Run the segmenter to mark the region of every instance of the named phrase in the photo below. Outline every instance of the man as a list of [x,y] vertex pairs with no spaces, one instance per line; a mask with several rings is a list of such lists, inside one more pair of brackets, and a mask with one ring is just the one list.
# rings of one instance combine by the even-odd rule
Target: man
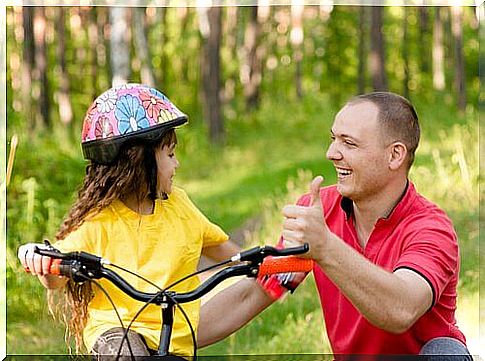
[[[471,360],[465,345],[465,338],[455,324],[456,292],[459,269],[459,254],[456,235],[451,222],[444,212],[417,193],[407,176],[419,141],[420,131],[417,115],[411,104],[404,98],[392,93],[378,92],[352,98],[337,114],[331,130],[332,142],[327,152],[327,158],[334,163],[338,178],[336,186],[320,188],[323,178],[319,176],[312,181],[310,193],[302,197],[297,204],[284,207],[283,239],[288,242],[308,243],[311,247],[308,256],[315,260],[314,274],[319,293],[329,340],[335,354],[425,354],[464,355],[458,359]],[[274,277],[270,282],[260,280],[258,287],[252,280],[244,280],[217,295],[202,308],[200,325],[199,345],[203,346],[221,339],[239,328],[273,302],[281,288]]]

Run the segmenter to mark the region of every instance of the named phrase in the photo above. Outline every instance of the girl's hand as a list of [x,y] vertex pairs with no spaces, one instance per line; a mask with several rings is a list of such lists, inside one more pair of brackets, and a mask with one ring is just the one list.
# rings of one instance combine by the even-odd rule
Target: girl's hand
[[29,243],[19,247],[18,252],[18,257],[21,263],[25,270],[33,275],[43,276],[49,274],[50,267],[52,262],[51,258],[46,256],[42,256],[34,252],[35,247],[43,249],[47,248],[44,244],[36,243]]

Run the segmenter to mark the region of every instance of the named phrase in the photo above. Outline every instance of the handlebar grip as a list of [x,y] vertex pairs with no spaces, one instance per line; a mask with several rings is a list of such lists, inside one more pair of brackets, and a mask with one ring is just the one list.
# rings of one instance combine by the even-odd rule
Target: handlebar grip
[[264,260],[260,266],[258,276],[270,275],[272,274],[292,272],[310,272],[313,268],[313,260],[292,256],[286,257],[277,257]]
[[61,271],[61,266],[62,260],[60,259],[52,259],[51,266],[50,264],[49,274],[54,275],[63,275]]
[[305,253],[309,251],[309,243],[305,243],[300,246],[292,247],[288,248],[278,249],[277,255],[281,256],[285,256],[301,254]]
[[78,261],[73,261],[58,259],[52,259],[51,266],[50,264],[49,274],[54,275],[64,276],[76,280],[76,275],[81,265]]

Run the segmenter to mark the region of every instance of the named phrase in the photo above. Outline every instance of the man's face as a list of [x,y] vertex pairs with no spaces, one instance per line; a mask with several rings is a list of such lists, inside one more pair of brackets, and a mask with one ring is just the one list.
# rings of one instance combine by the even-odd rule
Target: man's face
[[351,199],[355,202],[373,198],[385,189],[385,185],[389,181],[390,173],[388,165],[389,155],[386,145],[387,140],[383,138],[378,121],[378,108],[370,102],[364,102],[351,105],[347,105],[337,114],[331,130],[332,142],[327,152],[327,158],[333,162],[337,172],[337,189],[342,195]]

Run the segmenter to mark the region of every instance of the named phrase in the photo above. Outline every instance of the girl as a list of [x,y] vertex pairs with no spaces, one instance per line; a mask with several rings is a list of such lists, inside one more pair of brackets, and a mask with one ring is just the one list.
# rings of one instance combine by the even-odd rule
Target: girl
[[[107,90],[95,100],[85,116],[82,134],[82,146],[84,157],[89,160],[83,185],[74,204],[56,236],[59,241],[53,245],[62,251],[84,251],[101,256],[154,282],[162,288],[196,270],[201,253],[217,260],[223,260],[238,252],[238,248],[228,241],[228,236],[216,225],[210,222],[192,203],[183,190],[173,185],[173,178],[179,165],[174,153],[177,140],[174,128],[187,123],[187,117],[158,90],[140,84],[127,84]],[[19,247],[18,256],[23,266],[39,279],[48,290],[50,305],[54,303],[51,290],[62,288],[64,301],[60,310],[67,327],[68,336],[74,336],[77,352],[83,344],[94,354],[112,355],[117,353],[123,334],[118,318],[104,293],[90,282],[77,284],[63,277],[48,275],[51,259],[34,253],[32,249],[40,244],[27,244]],[[151,355],[158,347],[161,323],[160,308],[151,304],[133,323],[128,336],[133,355]],[[101,280],[101,284],[113,300],[126,327],[143,304],[128,297],[107,281]],[[176,311],[170,353],[190,356],[192,349],[191,333],[182,315]],[[136,288],[146,292],[156,292],[155,288],[131,275],[122,275]],[[194,302],[183,306],[193,325],[198,325],[199,303]],[[180,284],[173,289],[180,292],[192,290],[199,284],[196,276]],[[126,341],[122,349],[122,355],[131,355]]]

